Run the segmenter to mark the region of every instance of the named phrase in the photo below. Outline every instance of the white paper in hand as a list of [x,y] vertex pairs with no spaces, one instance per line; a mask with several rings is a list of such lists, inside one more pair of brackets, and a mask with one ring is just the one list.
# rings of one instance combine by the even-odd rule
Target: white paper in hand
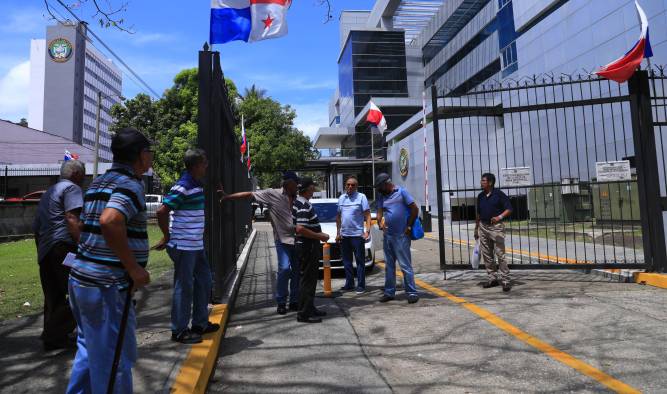
[[480,257],[481,259],[479,247],[479,242],[477,242],[474,249],[473,248],[473,253],[471,259],[471,264],[473,269],[478,269],[480,264]]
[[68,253],[65,258],[62,264],[65,266],[72,268],[74,261],[76,258],[76,254],[72,253]]

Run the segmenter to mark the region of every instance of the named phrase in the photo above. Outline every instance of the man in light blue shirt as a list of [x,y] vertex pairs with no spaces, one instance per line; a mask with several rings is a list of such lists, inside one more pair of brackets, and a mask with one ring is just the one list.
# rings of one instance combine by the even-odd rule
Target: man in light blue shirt
[[384,294],[379,302],[387,302],[394,299],[395,291],[395,272],[397,259],[403,274],[404,284],[409,303],[416,303],[419,299],[414,278],[414,273],[411,263],[411,251],[410,253],[412,227],[418,215],[418,209],[412,196],[404,189],[393,184],[388,174],[382,173],[376,177],[375,186],[379,194],[377,201],[378,212],[377,217],[380,229],[384,231],[384,237],[383,246],[386,265]]
[[365,258],[364,253],[365,249],[364,244],[369,239],[371,224],[370,208],[366,196],[362,193],[358,193],[358,179],[354,176],[350,176],[347,180],[345,186],[346,193],[340,196],[338,203],[337,226],[337,242],[341,244],[341,252],[345,271],[346,281],[341,290],[351,290],[355,288],[354,281],[353,260],[353,253],[356,260],[357,276],[357,285],[356,290],[357,294],[362,294],[365,290]]

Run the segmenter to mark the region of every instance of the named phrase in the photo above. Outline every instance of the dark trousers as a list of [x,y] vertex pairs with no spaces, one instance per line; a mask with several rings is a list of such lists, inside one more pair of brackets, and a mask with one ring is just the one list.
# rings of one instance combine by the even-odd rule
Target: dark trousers
[[353,257],[356,261],[357,289],[361,290],[365,289],[365,241],[363,237],[347,237],[343,236],[341,242],[341,251],[344,267],[346,280],[344,287],[348,289],[354,288],[355,284],[354,283],[355,274],[353,266]]
[[315,309],[314,300],[318,277],[319,261],[319,254],[320,242],[313,240],[304,240],[302,243],[296,242],[296,253],[300,266],[301,273],[300,278],[299,301],[299,309],[298,314],[302,317],[307,317],[312,315]]
[[40,275],[41,283],[44,295],[44,325],[41,339],[46,343],[55,343],[63,341],[67,339],[67,335],[73,331],[76,326],[76,322],[71,311],[68,299],[68,288],[69,268],[62,264],[68,252],[76,253],[76,246],[63,243],[57,243],[51,249],[40,263]]

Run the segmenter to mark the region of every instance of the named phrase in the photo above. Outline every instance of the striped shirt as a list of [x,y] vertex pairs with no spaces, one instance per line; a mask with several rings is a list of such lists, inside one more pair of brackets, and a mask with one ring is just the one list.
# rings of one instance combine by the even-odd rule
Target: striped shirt
[[173,211],[170,222],[170,240],[168,246],[181,250],[204,250],[203,238],[205,226],[205,221],[204,206],[205,198],[202,184],[194,178],[186,171],[163,199],[163,204]]
[[[311,204],[308,200],[301,196],[300,196],[293,202],[292,211],[294,226],[300,225],[314,232],[318,233],[322,232],[318,217]],[[298,236],[296,238],[296,243],[302,243],[306,238]]]
[[128,243],[138,264],[145,268],[148,260],[149,250],[147,231],[147,219],[144,194],[144,187],[142,181],[135,177],[132,167],[114,162],[111,169],[93,181],[84,196],[84,205],[81,215],[81,219],[84,225],[80,238],[77,257],[74,261],[70,275],[84,285],[101,287],[117,286],[122,289],[127,288],[127,273],[119,259],[109,247],[102,234],[100,223],[100,218],[103,211],[108,208],[116,209],[125,216],[126,222]]

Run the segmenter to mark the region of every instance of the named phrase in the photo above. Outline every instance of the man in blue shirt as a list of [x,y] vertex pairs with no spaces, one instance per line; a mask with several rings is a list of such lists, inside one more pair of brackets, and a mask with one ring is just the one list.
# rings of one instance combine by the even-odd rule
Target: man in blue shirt
[[380,229],[384,231],[384,241],[383,246],[386,264],[384,293],[379,302],[387,302],[394,299],[395,293],[395,279],[396,261],[397,259],[403,274],[404,284],[409,303],[416,303],[419,299],[415,283],[413,269],[411,263],[411,251],[410,253],[412,227],[418,215],[418,209],[412,196],[404,189],[393,184],[388,174],[382,173],[375,178],[375,186],[379,194],[377,201],[377,217]]
[[83,205],[83,194],[81,188],[85,175],[85,165],[76,159],[63,162],[60,170],[61,178],[55,185],[51,186],[41,198],[33,225],[33,230],[37,247],[40,278],[44,295],[44,326],[41,337],[45,350],[74,347],[75,343],[69,336],[76,326],[67,297],[70,268],[62,264],[68,253],[76,253],[80,230],[79,216]]
[[[148,259],[147,217],[142,176],[152,165],[153,155],[150,140],[136,129],[126,128],[117,132],[112,139],[111,148],[113,155],[112,168],[104,174],[94,179],[84,196],[84,204],[81,216],[83,225],[78,246],[78,252],[70,271],[69,286],[70,305],[77,323],[77,351],[71,372],[67,393],[105,393],[110,376],[127,293],[148,284],[151,278],[145,269]],[[132,368],[136,360],[136,340],[135,333],[136,321],[134,306],[130,303],[120,361],[115,379],[115,393],[132,393]]]
[[[171,312],[171,321],[172,341],[188,344],[201,343],[203,334],[217,331],[221,326],[208,321],[208,302],[212,286],[212,277],[203,242],[205,226],[205,199],[203,185],[201,181],[206,175],[208,161],[205,152],[201,149],[188,149],[184,157],[185,171],[163,200],[163,204],[157,211],[158,223],[164,237],[153,249],[160,250],[166,247],[168,254],[174,263],[174,287]],[[188,327],[192,316],[192,328]]]
[[[512,207],[508,195],[495,188],[495,176],[490,173],[484,173],[481,178],[481,186],[483,190],[477,197],[477,216],[474,237],[480,241],[480,251],[484,260],[488,278],[483,287],[488,288],[502,284],[503,291],[508,292],[511,288],[510,272],[505,259],[505,234],[503,220],[511,215]],[[494,253],[498,260],[498,264],[495,264]]]
[[370,237],[371,219],[370,208],[365,194],[357,192],[358,184],[357,177],[351,176],[347,180],[345,186],[346,192],[339,198],[338,205],[338,212],[336,220],[337,228],[337,234],[336,241],[341,244],[342,259],[344,265],[346,280],[345,284],[341,290],[354,290],[353,253],[356,260],[357,276],[357,282],[356,293],[361,294],[365,292],[365,258],[364,253],[365,249],[364,244]]

